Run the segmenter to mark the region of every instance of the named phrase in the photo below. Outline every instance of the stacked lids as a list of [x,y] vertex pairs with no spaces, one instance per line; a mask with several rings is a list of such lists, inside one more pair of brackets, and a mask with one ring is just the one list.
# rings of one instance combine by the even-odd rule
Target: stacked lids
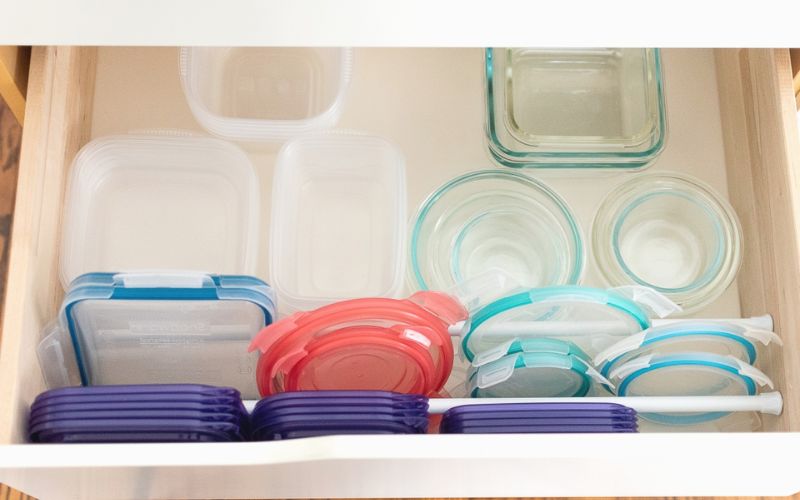
[[[593,394],[597,388],[611,386],[607,378],[594,368],[590,356],[619,340],[650,327],[650,312],[662,315],[672,312],[676,306],[656,292],[640,287],[612,290],[605,290],[579,286],[556,286],[542,288],[518,289],[487,300],[479,298],[470,322],[462,330],[461,346],[464,357],[473,364],[467,380],[468,393],[473,397],[579,397]],[[477,288],[461,292],[467,299],[477,293]]]
[[[598,354],[594,361],[599,370],[610,379],[618,396],[713,396],[756,395],[762,386],[773,387],[772,381],[756,367],[759,351],[771,344],[781,344],[780,338],[773,332],[751,327],[745,324],[703,320],[688,320],[651,328],[625,339]],[[642,415],[646,419],[663,424],[692,425],[713,421],[726,416],[724,412],[697,412],[676,414],[647,413]]]
[[237,390],[229,388],[187,384],[179,385],[128,385],[62,388],[48,391],[39,395],[32,404],[29,423],[29,436],[31,441],[45,443],[110,443],[133,442],[219,442],[242,441],[247,437],[249,430],[248,416]]
[[442,389],[450,373],[453,362],[453,349],[447,326],[467,319],[467,313],[456,299],[437,292],[420,292],[407,299],[373,298],[348,300],[325,306],[310,312],[294,314],[263,329],[251,344],[250,349],[262,351],[257,368],[257,380],[260,393],[266,395],[291,391],[324,390],[381,390],[405,393],[432,394]]
[[425,396],[381,391],[307,391],[273,395],[258,402],[252,414],[253,440],[274,440],[340,434],[413,434],[426,433],[428,425],[428,400]]
[[441,433],[479,434],[496,433],[624,433],[638,432],[636,410],[620,405],[611,403],[588,403],[524,403],[467,405],[452,408],[444,414],[440,429]]
[[588,356],[573,343],[555,339],[539,338],[541,339],[514,340],[491,351],[484,352],[473,361],[473,367],[468,380],[468,391],[471,397],[579,397],[590,395],[596,387],[609,384],[608,380],[597,372],[591,364]]

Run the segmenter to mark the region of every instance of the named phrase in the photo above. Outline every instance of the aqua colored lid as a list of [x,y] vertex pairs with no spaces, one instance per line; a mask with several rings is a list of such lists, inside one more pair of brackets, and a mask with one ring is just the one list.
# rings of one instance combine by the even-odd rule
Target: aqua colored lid
[[462,339],[462,349],[466,358],[471,361],[475,358],[476,352],[483,351],[489,346],[493,346],[525,335],[492,335],[491,339],[481,333],[481,327],[490,320],[502,314],[534,305],[538,307],[534,310],[528,307],[530,321],[555,321],[568,320],[574,316],[577,308],[584,304],[595,309],[600,305],[603,314],[622,322],[623,335],[649,328],[650,322],[647,312],[636,302],[614,291],[578,286],[556,286],[531,289],[495,300],[480,309],[473,315],[469,329]]

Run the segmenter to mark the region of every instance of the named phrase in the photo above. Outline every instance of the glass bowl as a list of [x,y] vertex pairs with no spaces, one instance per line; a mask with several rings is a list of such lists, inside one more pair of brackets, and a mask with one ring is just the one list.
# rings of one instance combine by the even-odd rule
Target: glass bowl
[[735,279],[741,263],[742,253],[741,231],[738,219],[731,205],[711,188],[698,180],[674,173],[664,173],[638,177],[619,186],[607,195],[597,212],[592,229],[592,242],[593,252],[601,275],[612,286],[635,284],[651,287],[667,296],[689,313],[705,306],[721,295]]
[[551,285],[577,284],[581,278],[585,260],[581,232],[573,214],[561,197],[540,181],[515,172],[498,170],[485,170],[466,174],[451,180],[432,193],[420,208],[413,227],[410,250],[412,279],[420,289],[449,290],[456,284],[493,270],[501,271],[523,287],[539,287]]
[[509,167],[612,168],[637,169],[646,166],[664,149],[666,135],[666,115],[659,49],[634,48],[550,49],[534,48],[488,48],[485,55],[486,130],[490,154],[499,163]]

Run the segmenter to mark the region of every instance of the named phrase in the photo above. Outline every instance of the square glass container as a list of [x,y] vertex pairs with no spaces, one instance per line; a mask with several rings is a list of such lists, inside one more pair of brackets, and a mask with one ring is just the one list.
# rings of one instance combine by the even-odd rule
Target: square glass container
[[511,167],[603,169],[636,169],[644,167],[658,156],[666,142],[666,116],[659,49],[633,48],[559,49],[521,48],[488,48],[485,55],[487,120],[486,129],[490,153],[498,163]]

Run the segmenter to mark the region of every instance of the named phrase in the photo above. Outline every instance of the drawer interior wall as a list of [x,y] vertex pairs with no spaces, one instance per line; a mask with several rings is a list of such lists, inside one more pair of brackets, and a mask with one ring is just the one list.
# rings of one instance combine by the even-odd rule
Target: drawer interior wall
[[[689,50],[664,50],[664,60],[669,128],[666,150],[649,171],[674,170],[693,174],[728,195],[740,218],[744,233],[744,260],[737,282],[721,298],[695,315],[699,317],[735,317],[770,313],[786,346],[763,365],[785,397],[784,415],[763,418],[763,430],[800,431],[800,396],[795,389],[800,376],[800,315],[800,257],[796,214],[800,214],[799,148],[788,52],[767,50]],[[93,138],[145,129],[180,129],[202,133],[182,95],[178,73],[178,48],[83,48],[45,47],[34,50],[16,211],[0,361],[0,400],[11,410],[0,415],[0,443],[24,442],[26,409],[44,386],[35,353],[44,326],[56,315],[63,293],[58,276],[58,252],[68,171],[77,150]],[[362,130],[392,139],[406,155],[410,215],[429,192],[457,174],[492,166],[483,137],[482,51],[475,49],[356,49],[351,92],[339,128]],[[606,192],[632,174],[574,177],[545,173],[541,177],[565,198],[575,211],[587,239],[594,210]],[[271,177],[277,148],[245,147],[258,173],[262,196],[258,276],[269,281],[267,270]],[[600,285],[591,257],[583,284]]]

